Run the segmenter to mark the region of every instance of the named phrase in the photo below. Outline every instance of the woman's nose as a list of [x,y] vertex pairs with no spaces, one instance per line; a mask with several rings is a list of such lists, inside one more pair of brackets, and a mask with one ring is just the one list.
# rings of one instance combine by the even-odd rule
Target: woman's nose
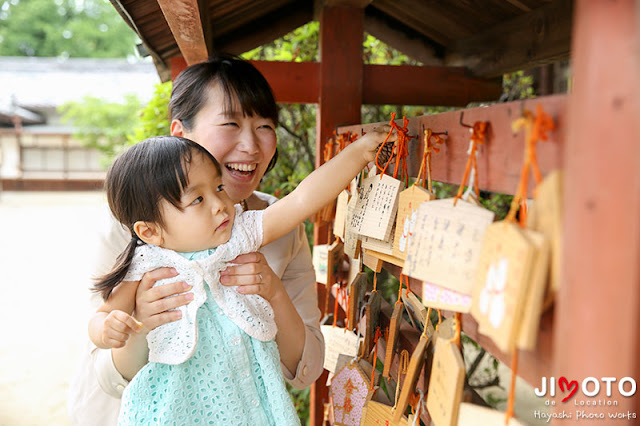
[[241,133],[238,145],[238,149],[242,151],[252,155],[256,154],[260,151],[260,147],[259,140],[255,132],[250,129],[248,129]]

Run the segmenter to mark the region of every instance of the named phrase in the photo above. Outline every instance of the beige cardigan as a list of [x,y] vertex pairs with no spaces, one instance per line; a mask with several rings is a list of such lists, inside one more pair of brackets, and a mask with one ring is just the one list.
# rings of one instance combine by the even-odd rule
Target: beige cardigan
[[[281,278],[289,296],[306,326],[305,345],[302,357],[295,372],[291,372],[281,363],[283,373],[287,381],[294,387],[300,389],[307,387],[319,377],[323,370],[324,342],[319,323],[320,316],[315,285],[315,273],[313,269],[310,250],[302,224],[284,237],[265,246],[261,250],[273,271]],[[97,349],[87,338],[87,347],[81,358],[74,377],[70,384],[68,404],[69,417],[74,425],[89,425],[103,426],[116,425],[122,392],[128,383],[114,367],[110,350]],[[116,258],[128,243],[131,237],[128,231],[121,226],[105,208],[104,220],[101,226],[100,239],[94,271],[96,276],[108,272],[114,263]],[[278,199],[267,194],[256,192],[248,200],[249,209],[263,209]],[[99,296],[93,293],[92,297],[93,313],[100,302]]]

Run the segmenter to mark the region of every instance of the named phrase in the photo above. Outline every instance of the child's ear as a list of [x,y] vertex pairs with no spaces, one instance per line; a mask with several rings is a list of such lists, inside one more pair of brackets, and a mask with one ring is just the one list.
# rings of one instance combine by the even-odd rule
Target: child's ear
[[134,231],[141,240],[148,244],[157,245],[161,245],[163,241],[162,229],[158,225],[154,223],[141,221],[137,221],[133,226]]

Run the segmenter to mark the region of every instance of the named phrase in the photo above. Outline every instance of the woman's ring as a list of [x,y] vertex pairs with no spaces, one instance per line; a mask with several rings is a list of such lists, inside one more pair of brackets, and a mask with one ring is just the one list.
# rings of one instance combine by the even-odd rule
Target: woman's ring
[[263,282],[263,278],[261,274],[261,273],[258,274],[259,278],[259,283],[262,283]]

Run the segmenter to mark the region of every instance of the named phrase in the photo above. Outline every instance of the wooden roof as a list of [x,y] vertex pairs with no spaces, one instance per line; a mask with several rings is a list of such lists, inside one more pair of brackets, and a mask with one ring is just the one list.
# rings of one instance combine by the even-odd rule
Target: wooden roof
[[314,19],[320,6],[364,6],[364,30],[393,47],[426,65],[465,67],[473,77],[495,77],[510,71],[529,68],[569,57],[573,5],[571,0],[459,0],[455,1],[419,0],[236,0],[111,0],[112,4],[140,37],[145,47],[153,57],[162,80],[168,79],[170,58],[183,55],[188,64],[191,58],[200,58],[216,51],[239,54],[267,43]]

